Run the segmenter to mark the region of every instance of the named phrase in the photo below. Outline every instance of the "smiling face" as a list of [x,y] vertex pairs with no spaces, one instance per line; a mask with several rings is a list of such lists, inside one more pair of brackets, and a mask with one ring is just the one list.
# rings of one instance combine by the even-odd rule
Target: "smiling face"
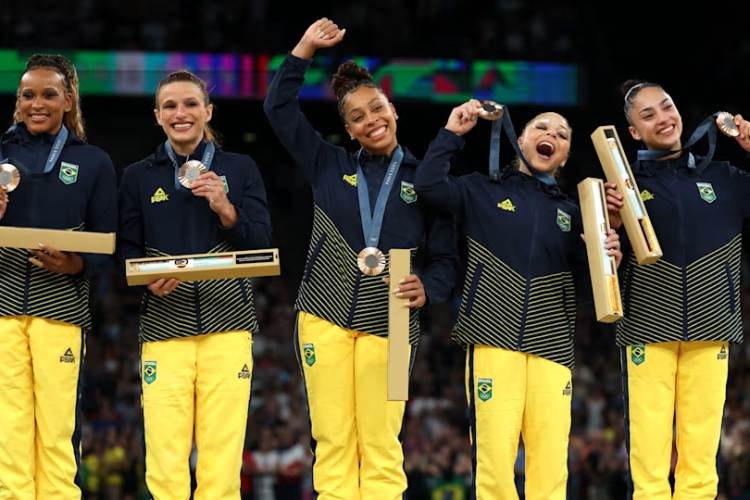
[[[557,113],[547,112],[537,116],[526,125],[522,134],[518,139],[518,144],[525,158],[534,169],[554,176],[558,168],[564,165],[568,158],[572,131],[566,119]],[[532,174],[522,162],[519,167],[524,173]]]
[[20,120],[24,123],[31,134],[56,134],[61,129],[65,113],[72,109],[72,94],[66,90],[63,76],[55,70],[47,67],[40,67],[28,71],[21,77],[17,98],[16,107]]
[[672,99],[663,89],[656,87],[645,87],[637,93],[632,103],[632,107],[629,112],[629,117],[632,124],[628,129],[634,139],[642,141],[648,150],[679,150],[681,146],[682,119]]
[[396,130],[396,117],[395,109],[384,94],[377,88],[365,86],[361,86],[347,94],[342,106],[344,117],[346,123],[345,127],[350,136],[357,140],[367,153],[375,155],[390,155],[397,145]]
[[212,116],[213,105],[207,104],[201,88],[195,83],[184,81],[177,81],[161,86],[157,96],[157,107],[154,111],[158,124],[161,125],[176,153],[185,156],[191,154],[204,137],[205,128]]

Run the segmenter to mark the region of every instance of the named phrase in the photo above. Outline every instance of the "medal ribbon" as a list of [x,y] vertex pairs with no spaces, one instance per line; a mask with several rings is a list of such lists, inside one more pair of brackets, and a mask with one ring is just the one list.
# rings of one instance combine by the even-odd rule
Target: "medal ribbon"
[[507,136],[517,155],[533,175],[542,182],[549,185],[557,185],[556,181],[552,175],[541,172],[531,166],[525,158],[520,149],[507,107],[502,106],[504,112],[501,118],[493,121],[492,125],[489,164],[489,176],[491,180],[495,182],[499,180],[500,142],[502,129],[505,129]]
[[[57,162],[67,140],[69,135],[68,129],[63,124],[60,130],[56,136],[45,164],[44,173],[49,173],[53,168]],[[8,159],[4,157],[1,148],[0,150],[0,158],[3,158],[0,163],[7,163]],[[9,132],[15,129],[16,125],[14,124],[6,131]]]
[[382,182],[376,202],[373,213],[371,213],[368,188],[366,179],[359,162],[362,149],[359,150],[357,154],[358,163],[357,172],[357,186],[361,220],[365,241],[367,247],[377,247],[378,245],[384,213],[388,197],[403,158],[403,152],[399,144],[396,146],[390,164]]
[[697,173],[701,173],[710,162],[713,157],[716,145],[716,133],[717,127],[716,120],[720,112],[716,112],[703,120],[698,126],[692,134],[685,145],[680,150],[639,150],[637,153],[638,160],[653,160],[665,157],[673,154],[679,151],[687,150],[708,133],[709,147],[707,154],[700,164],[696,166],[694,157],[691,153],[688,160],[688,167],[695,170]]
[[[168,139],[164,144],[164,147],[168,156],[173,164],[175,171],[175,185],[176,189],[187,189],[180,182],[178,172],[180,167],[177,163],[176,155]],[[205,167],[209,172],[215,151],[215,146],[213,142],[205,140],[206,144],[201,162]]]

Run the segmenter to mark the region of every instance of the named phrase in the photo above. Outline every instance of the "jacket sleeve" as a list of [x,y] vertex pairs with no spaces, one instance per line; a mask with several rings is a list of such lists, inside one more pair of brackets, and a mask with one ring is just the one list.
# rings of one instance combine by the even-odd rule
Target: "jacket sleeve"
[[145,257],[145,242],[143,218],[137,187],[137,177],[134,173],[133,164],[124,170],[118,192],[119,228],[118,234],[117,255],[118,265],[121,275],[125,278],[125,263],[126,259]]
[[430,144],[425,156],[419,164],[415,176],[415,192],[430,205],[439,206],[452,212],[456,212],[460,208],[461,200],[460,191],[454,179],[449,176],[451,158],[463,149],[465,142],[462,137],[442,127],[437,136]]
[[423,256],[420,260],[422,264],[421,269],[414,272],[419,275],[425,289],[428,304],[438,304],[447,302],[450,298],[457,279],[458,269],[458,251],[456,225],[453,216],[447,212],[437,211],[427,211],[427,221],[423,244],[421,250]]
[[[109,155],[101,151],[97,174],[92,190],[91,197],[87,206],[85,225],[85,230],[90,232],[115,233],[118,227],[118,215],[116,199],[117,185],[117,178],[115,168]],[[114,264],[114,259],[112,255],[101,254],[81,253],[84,264],[83,274],[90,277],[103,274],[112,268]]]
[[242,200],[239,206],[235,205],[237,213],[237,222],[230,228],[222,229],[234,244],[243,249],[263,249],[271,246],[271,225],[270,214],[265,187],[257,165],[249,156],[245,156],[248,161]]
[[312,61],[295,57],[289,53],[274,76],[268,88],[263,105],[264,110],[271,127],[279,140],[295,162],[310,180],[313,175],[317,156],[326,142],[309,122],[301,110],[299,99],[299,94],[304,82],[304,74]]

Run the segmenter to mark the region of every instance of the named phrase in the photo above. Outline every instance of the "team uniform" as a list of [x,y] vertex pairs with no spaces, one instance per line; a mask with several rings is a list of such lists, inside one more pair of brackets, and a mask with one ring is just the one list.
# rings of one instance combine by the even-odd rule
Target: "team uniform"
[[[80,405],[85,338],[92,326],[90,306],[90,278],[107,270],[111,256],[80,253],[84,263],[82,272],[76,275],[55,273],[35,266],[28,261],[30,254],[26,249],[0,247],[0,399],[0,498],[80,498],[80,438],[81,434]],[[64,142],[57,161],[45,167],[56,136],[30,134],[23,123],[19,123],[1,137],[2,156],[17,167],[21,175],[20,183],[9,195],[10,202],[0,224],[6,226],[109,233],[117,231],[116,174],[110,157],[102,150],[85,142],[71,133]]]
[[[625,431],[630,467],[630,498],[654,500],[672,498],[669,478],[673,433],[676,429],[678,458],[675,474],[675,498],[715,498],[718,485],[718,455],[728,370],[729,346],[743,341],[740,288],[742,227],[750,207],[750,175],[726,162],[712,161],[701,174],[688,167],[689,153],[678,158],[660,161],[638,161],[631,166],[663,254],[657,262],[638,266],[633,253],[623,245],[624,260],[620,270],[620,282],[625,316],[617,324],[617,344],[620,348],[625,409]],[[621,230],[623,242],[627,243],[625,232]]]
[[[191,481],[188,460],[194,435],[199,454],[196,476],[197,482],[196,498],[224,499],[239,498],[241,468],[253,365],[252,336],[258,329],[250,278],[182,282],[169,295],[157,296],[144,288],[141,305],[139,327],[142,387],[146,449],[146,479],[150,494],[155,498],[189,498]],[[226,195],[237,211],[237,223],[225,229],[206,201],[179,184],[175,166],[161,144],[154,154],[125,168],[119,194],[120,225],[119,250],[121,259],[224,252],[268,248],[271,242],[270,216],[263,182],[256,165],[249,156],[217,150],[209,168],[222,178]],[[204,140],[190,157],[200,159],[207,144]],[[187,158],[176,156],[176,163],[181,166]]]
[[[314,204],[313,227],[304,271],[295,304],[298,313],[296,345],[304,380],[311,421],[312,447],[315,454],[313,469],[314,487],[320,499],[400,499],[406,487],[401,440],[405,403],[387,400],[387,350],[389,286],[382,281],[383,275],[369,276],[363,274],[357,264],[357,255],[366,245],[360,216],[357,186],[357,168],[359,163],[366,178],[372,208],[390,160],[384,156],[351,153],[324,140],[301,113],[298,97],[310,61],[288,54],[268,88],[264,108],[273,130],[311,183]],[[422,280],[429,303],[440,303],[448,299],[456,274],[455,237],[452,220],[444,214],[431,213],[414,190],[414,177],[418,160],[405,148],[404,155],[386,204],[378,248],[387,256],[391,248],[411,248],[413,267]],[[414,307],[410,312],[410,340],[413,356],[419,333],[419,311]]]
[[442,128],[429,148],[417,171],[416,190],[426,200],[460,215],[466,255],[466,268],[461,303],[451,337],[466,349],[466,386],[470,418],[474,479],[472,487],[477,499],[518,498],[514,478],[514,465],[522,432],[526,457],[526,499],[564,499],[566,494],[568,438],[571,420],[571,370],[574,365],[573,339],[576,317],[577,296],[591,298],[591,290],[580,210],[556,185],[550,186],[532,176],[511,168],[503,169],[497,182],[477,172],[455,177],[449,175],[451,157],[463,149],[465,140],[451,131]]

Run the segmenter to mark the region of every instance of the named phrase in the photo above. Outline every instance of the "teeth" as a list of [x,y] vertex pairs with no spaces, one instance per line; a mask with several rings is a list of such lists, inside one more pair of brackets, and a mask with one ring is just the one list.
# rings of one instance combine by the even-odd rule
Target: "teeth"
[[186,129],[191,127],[193,125],[191,124],[175,124],[173,127],[173,128],[178,129]]
[[376,136],[380,135],[384,133],[386,128],[385,126],[381,126],[373,131],[369,134],[368,135],[369,138],[372,138]]

